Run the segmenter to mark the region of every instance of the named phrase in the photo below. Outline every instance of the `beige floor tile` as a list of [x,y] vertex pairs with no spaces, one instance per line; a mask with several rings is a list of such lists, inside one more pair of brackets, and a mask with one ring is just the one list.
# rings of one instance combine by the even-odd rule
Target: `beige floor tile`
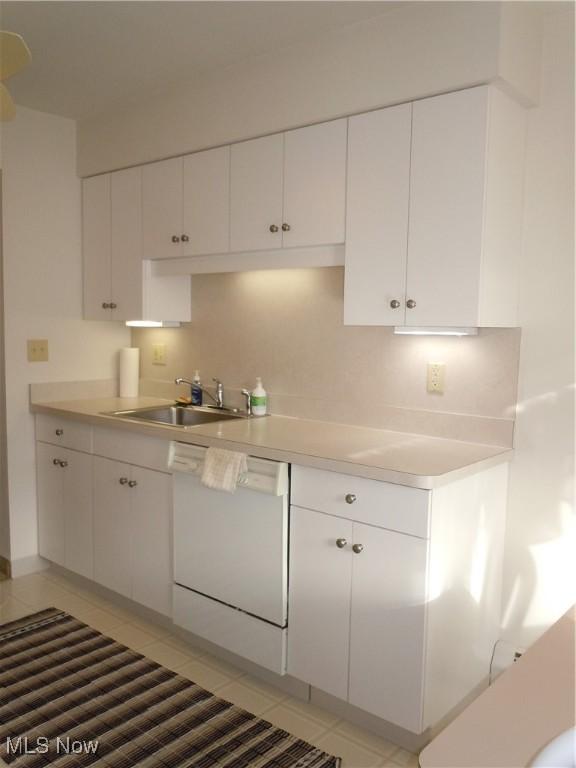
[[0,624],[10,622],[35,612],[28,605],[11,596],[4,601],[0,607]]
[[198,658],[208,656],[208,654],[202,649],[185,640],[178,636],[166,631],[163,637],[163,641],[175,648],[195,658]]
[[391,742],[353,724],[343,721],[332,730],[337,733],[358,743],[362,746],[379,753],[383,757],[389,757],[395,752],[399,750],[398,745]]
[[122,619],[109,612],[103,610],[87,604],[81,609],[76,609],[69,611],[69,613],[96,630],[105,634],[110,630],[124,623]]
[[217,690],[217,695],[222,698],[235,704],[254,714],[259,715],[279,703],[279,699],[263,694],[239,680],[235,680],[222,687]]
[[328,730],[319,722],[303,716],[294,710],[286,707],[283,703],[267,711],[263,717],[270,722],[303,740],[310,742],[318,738]]
[[268,684],[253,676],[246,674],[241,677],[240,681],[262,694],[279,700],[280,701],[284,701],[289,698],[288,694],[276,687]]
[[141,653],[165,667],[174,671],[177,671],[192,661],[192,657],[174,648],[161,640],[155,640],[151,644],[147,645],[140,649]]
[[406,768],[418,768],[419,764],[417,755],[401,748],[399,748],[390,755],[390,760],[394,765],[403,766]]
[[[212,692],[215,692],[232,681],[232,679],[217,668],[209,664],[205,663],[203,659],[195,659],[178,669],[178,673],[202,687]],[[142,653],[146,653],[146,649],[143,649]]]
[[339,721],[339,717],[315,705],[291,697],[283,702],[283,705],[292,709],[302,716],[313,719],[324,725],[327,729],[336,725]]
[[383,759],[381,755],[373,751],[360,746],[359,744],[332,731],[330,731],[318,739],[314,740],[314,744],[331,754],[342,758],[342,768],[374,768],[381,765]]
[[210,653],[204,653],[202,657],[201,656],[203,662],[217,669],[231,679],[237,679],[241,677],[245,674],[241,669],[230,663]]
[[106,631],[106,635],[112,638],[118,642],[132,649],[140,651],[142,648],[155,642],[157,638],[133,624],[125,623]]

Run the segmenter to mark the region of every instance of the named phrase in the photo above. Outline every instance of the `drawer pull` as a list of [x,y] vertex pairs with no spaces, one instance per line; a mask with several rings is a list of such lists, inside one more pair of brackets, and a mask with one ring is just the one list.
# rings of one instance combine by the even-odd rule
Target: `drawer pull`
[[57,436],[61,436],[64,434],[64,430],[60,428],[59,428],[55,430],[56,437]]
[[354,544],[352,547],[354,553],[359,554],[363,551],[363,545],[361,544]]
[[347,540],[344,538],[340,538],[336,539],[336,546],[341,549],[345,547],[347,544]]
[[351,493],[349,493],[345,495],[345,500],[347,504],[353,504],[356,500],[356,495]]

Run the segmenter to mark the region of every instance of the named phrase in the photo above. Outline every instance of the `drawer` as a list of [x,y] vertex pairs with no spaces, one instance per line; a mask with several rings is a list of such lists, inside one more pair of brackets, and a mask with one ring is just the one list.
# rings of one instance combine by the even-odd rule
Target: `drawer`
[[431,494],[429,491],[327,471],[292,465],[291,496],[291,504],[301,507],[325,513],[427,539],[429,533],[429,511]]
[[108,429],[96,427],[94,431],[93,450],[96,455],[139,466],[169,473],[168,462],[170,441],[163,438],[157,439],[117,429]]
[[90,453],[92,450],[92,429],[91,425],[65,418],[43,414],[36,414],[36,439],[40,441],[72,449]]

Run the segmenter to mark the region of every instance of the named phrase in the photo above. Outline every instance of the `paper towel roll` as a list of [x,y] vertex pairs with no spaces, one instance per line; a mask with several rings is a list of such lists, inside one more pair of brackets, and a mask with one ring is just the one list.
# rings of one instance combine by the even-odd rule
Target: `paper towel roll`
[[130,348],[120,348],[119,365],[119,393],[120,397],[137,397],[139,388],[139,348]]

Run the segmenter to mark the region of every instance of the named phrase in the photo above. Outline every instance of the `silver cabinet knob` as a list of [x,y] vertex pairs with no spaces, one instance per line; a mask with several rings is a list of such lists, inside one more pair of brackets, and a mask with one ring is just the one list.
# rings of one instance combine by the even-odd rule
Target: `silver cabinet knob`
[[173,235],[171,239],[173,243],[176,243],[180,242],[180,237],[176,235]]
[[137,481],[133,480],[130,480],[128,483],[129,487],[132,488],[136,486],[137,486]]
[[60,466],[60,462],[61,463],[59,459],[55,458],[54,460],[53,458],[53,465],[58,466]]
[[115,309],[117,308],[117,304],[113,302],[112,301],[109,305],[110,309]]
[[340,538],[336,539],[336,546],[341,549],[345,547],[347,544],[347,540],[344,538]]
[[392,309],[396,309],[400,307],[400,302],[397,300],[391,300],[390,302],[390,306]]
[[416,307],[416,303],[414,300],[410,299],[406,301],[406,304],[407,308],[412,309]]
[[269,231],[272,233],[276,233],[279,231],[279,227],[277,225],[273,224],[271,226],[270,224]]
[[61,467],[64,468],[68,466],[68,462],[64,460],[63,460],[59,462]]
[[59,428],[55,430],[56,437],[57,436],[61,436],[64,434],[64,430],[61,428]]
[[363,550],[363,545],[361,544],[354,544],[352,547],[353,552],[357,554],[361,553]]
[[189,236],[186,234],[182,234],[181,237],[181,241],[184,242],[189,242]]
[[126,485],[129,482],[127,477],[122,477],[119,479],[119,483],[122,485]]
[[282,231],[285,232],[291,231],[290,230],[291,228],[289,224],[285,223],[283,223],[282,226]]
[[106,302],[103,302],[102,304],[102,308],[107,309],[111,308],[111,307],[110,303]]
[[349,493],[345,495],[345,500],[347,504],[353,504],[356,500],[356,495],[352,493]]

